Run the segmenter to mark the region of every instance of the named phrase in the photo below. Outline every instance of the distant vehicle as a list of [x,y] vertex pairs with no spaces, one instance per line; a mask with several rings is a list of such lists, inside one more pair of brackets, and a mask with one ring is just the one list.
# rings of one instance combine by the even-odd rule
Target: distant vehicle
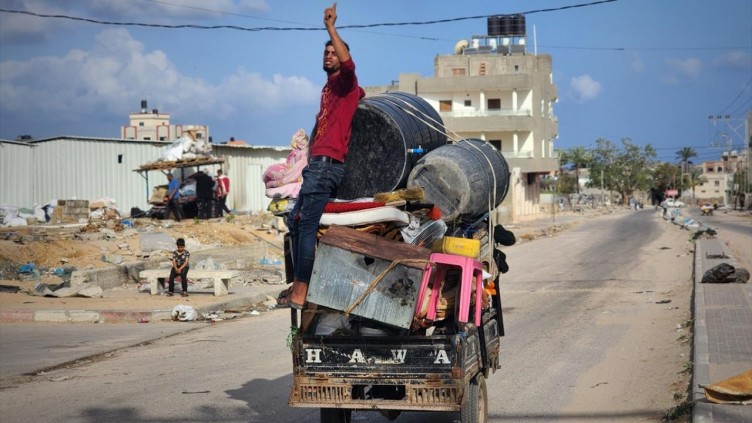
[[661,203],[662,206],[669,207],[683,207],[687,206],[681,201],[672,199],[668,199]]
[[715,208],[712,203],[706,202],[702,204],[701,204],[700,208],[702,212],[703,215],[712,215]]

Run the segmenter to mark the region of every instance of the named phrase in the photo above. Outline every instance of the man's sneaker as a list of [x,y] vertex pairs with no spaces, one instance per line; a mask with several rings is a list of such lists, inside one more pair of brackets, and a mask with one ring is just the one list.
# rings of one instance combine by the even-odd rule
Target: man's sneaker
[[181,294],[181,296],[186,297],[188,296],[188,293],[185,291],[184,290]]

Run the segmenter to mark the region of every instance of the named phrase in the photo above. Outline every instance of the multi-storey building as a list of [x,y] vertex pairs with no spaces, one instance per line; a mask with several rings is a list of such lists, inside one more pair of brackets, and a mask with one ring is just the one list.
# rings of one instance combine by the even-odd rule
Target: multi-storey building
[[[714,201],[732,206],[739,203],[739,197],[750,191],[749,180],[740,177],[735,179],[735,175],[743,175],[748,176],[749,156],[751,149],[747,148],[740,153],[734,150],[723,152],[719,161],[707,161],[701,164],[704,183],[695,188],[695,197],[697,201]],[[748,201],[743,198],[743,205],[747,205]]]
[[488,141],[500,150],[509,164],[512,172],[509,194],[497,210],[502,221],[514,220],[540,212],[539,176],[558,170],[558,157],[554,152],[553,143],[558,133],[558,122],[552,107],[557,102],[557,91],[552,79],[552,60],[550,55],[532,55],[525,50],[525,36],[506,36],[502,35],[474,36],[470,43],[461,41],[455,48],[455,54],[435,56],[433,77],[425,77],[412,73],[404,73],[390,85],[365,88],[368,96],[390,91],[402,91],[421,96],[438,111],[450,138],[474,138]]
[[147,104],[147,100],[141,100],[141,108],[140,112],[129,113],[129,125],[121,127],[121,139],[144,141],[156,141],[171,142],[181,137],[185,131],[192,131],[197,139],[208,139],[209,135],[208,125],[180,125],[170,124],[170,115],[167,113],[160,113],[158,109],[148,110]]

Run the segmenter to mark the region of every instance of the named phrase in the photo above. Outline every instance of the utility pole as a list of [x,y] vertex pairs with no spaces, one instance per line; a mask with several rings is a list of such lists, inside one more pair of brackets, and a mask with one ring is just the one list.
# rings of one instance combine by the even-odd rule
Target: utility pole
[[[712,123],[714,128],[718,129],[718,122],[723,123],[723,128],[717,132],[711,145],[714,147],[725,148],[725,153],[727,158],[725,162],[725,176],[726,188],[724,198],[726,205],[730,201],[734,201],[734,208],[736,207],[737,199],[732,193],[738,194],[738,191],[734,189],[734,178],[731,172],[731,153],[733,149],[735,137],[739,138],[743,147],[746,141],[745,134],[740,133],[741,129],[745,128],[747,133],[749,133],[748,124],[748,119],[734,119],[729,115],[711,115],[707,117]],[[737,172],[739,161],[737,157],[736,170]]]

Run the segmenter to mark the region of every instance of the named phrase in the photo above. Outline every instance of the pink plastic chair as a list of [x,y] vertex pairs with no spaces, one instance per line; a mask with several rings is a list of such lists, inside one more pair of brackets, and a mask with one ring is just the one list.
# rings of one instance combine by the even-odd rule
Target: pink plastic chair
[[426,318],[434,321],[436,317],[436,310],[439,300],[439,290],[447,272],[448,266],[455,266],[460,268],[462,272],[459,290],[459,298],[458,323],[463,324],[468,322],[471,296],[473,288],[473,278],[475,283],[476,298],[474,322],[476,326],[480,327],[481,321],[482,293],[483,289],[482,280],[482,267],[480,262],[472,258],[441,253],[431,253],[430,258],[431,263],[436,264],[436,270],[431,273],[431,264],[427,264],[423,275],[416,305],[416,312],[421,310],[424,296],[429,283],[432,277],[432,293],[429,299],[429,306]]

